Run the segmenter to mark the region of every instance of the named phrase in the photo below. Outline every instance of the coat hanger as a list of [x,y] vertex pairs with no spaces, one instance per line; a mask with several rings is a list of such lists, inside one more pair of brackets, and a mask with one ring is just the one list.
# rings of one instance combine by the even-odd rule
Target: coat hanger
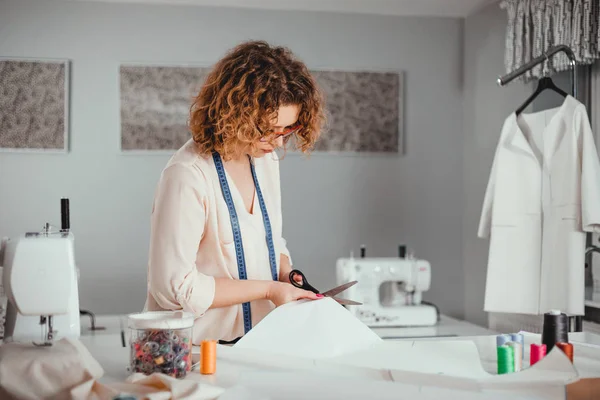
[[569,95],[561,89],[556,86],[550,77],[544,75],[538,82],[538,86],[532,95],[515,111],[516,115],[519,115],[539,94],[545,90],[549,89],[557,93],[566,98]]

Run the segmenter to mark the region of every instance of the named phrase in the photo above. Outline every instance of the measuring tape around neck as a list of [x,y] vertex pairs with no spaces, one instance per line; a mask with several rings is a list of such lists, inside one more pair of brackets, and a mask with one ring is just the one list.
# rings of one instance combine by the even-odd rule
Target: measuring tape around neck
[[[246,265],[241,232],[239,221],[228,183],[220,154],[216,152],[212,153],[213,158],[224,199],[228,208],[233,233],[238,269],[239,280],[247,280],[247,276]],[[273,280],[278,281],[276,259],[271,228],[270,221],[264,200],[257,177],[254,165],[250,160],[251,170],[262,215],[266,234],[266,239],[272,276]],[[245,334],[252,329],[250,302],[242,303],[244,327]]]

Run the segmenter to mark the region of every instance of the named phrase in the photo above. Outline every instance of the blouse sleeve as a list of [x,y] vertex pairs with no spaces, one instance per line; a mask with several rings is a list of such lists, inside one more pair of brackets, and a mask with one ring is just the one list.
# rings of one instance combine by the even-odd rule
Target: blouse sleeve
[[157,188],[151,219],[151,227],[148,290],[161,308],[171,310],[181,310],[193,313],[197,317],[203,315],[214,301],[215,284],[214,277],[200,273],[195,265],[199,243],[203,236],[207,213],[206,182],[201,174],[184,165],[173,164],[164,170]]

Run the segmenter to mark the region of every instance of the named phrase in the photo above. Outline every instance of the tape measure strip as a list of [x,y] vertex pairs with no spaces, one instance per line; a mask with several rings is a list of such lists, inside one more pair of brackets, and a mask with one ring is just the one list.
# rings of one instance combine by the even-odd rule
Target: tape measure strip
[[266,240],[269,253],[269,258],[273,281],[278,281],[277,266],[276,257],[274,247],[272,235],[272,231],[269,217],[259,184],[254,165],[251,161],[251,169],[259,202],[263,218],[264,225],[266,234]]
[[[214,151],[212,155],[214,161],[224,199],[228,208],[234,239],[239,279],[243,281],[247,279],[246,265],[240,226],[228,183],[220,154]],[[277,267],[269,217],[253,164],[251,162],[251,168],[254,181],[266,231],[266,238],[273,279],[277,281]],[[245,334],[252,330],[252,324],[250,302],[242,303],[244,327]]]

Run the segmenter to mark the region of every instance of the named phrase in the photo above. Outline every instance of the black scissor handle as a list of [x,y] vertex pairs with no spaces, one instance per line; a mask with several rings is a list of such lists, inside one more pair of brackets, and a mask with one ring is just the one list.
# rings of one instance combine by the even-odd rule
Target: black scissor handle
[[[319,294],[319,291],[309,284],[309,283],[302,272],[298,270],[295,269],[290,272],[289,276],[289,280],[292,285],[298,288],[311,291],[316,294]],[[301,284],[299,283],[294,279],[296,276],[300,276],[302,278],[302,282]]]

